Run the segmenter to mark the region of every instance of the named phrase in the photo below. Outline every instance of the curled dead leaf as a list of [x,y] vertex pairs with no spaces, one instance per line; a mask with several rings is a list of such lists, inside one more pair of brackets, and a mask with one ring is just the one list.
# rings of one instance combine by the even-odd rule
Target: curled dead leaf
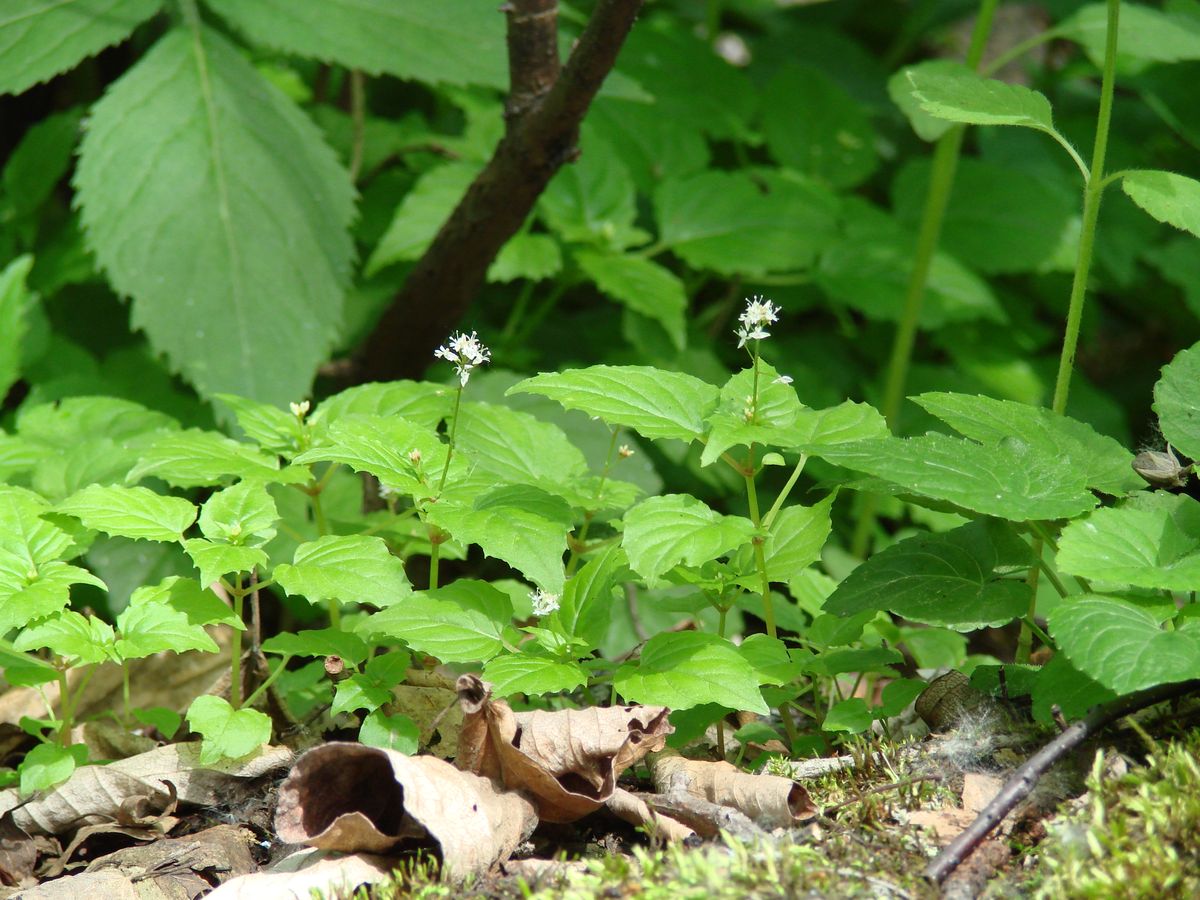
[[699,837],[693,829],[651,807],[647,802],[635,794],[618,787],[606,803],[607,808],[616,816],[633,825],[646,828],[651,834],[671,842],[687,842],[698,841]]

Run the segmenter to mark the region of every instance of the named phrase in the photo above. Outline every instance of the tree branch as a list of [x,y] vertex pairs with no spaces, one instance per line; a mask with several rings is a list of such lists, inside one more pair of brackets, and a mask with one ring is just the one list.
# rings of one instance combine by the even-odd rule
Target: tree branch
[[503,245],[519,230],[543,190],[562,165],[577,158],[579,125],[616,58],[644,0],[600,0],[567,63],[559,70],[557,50],[556,0],[511,0],[502,8],[508,18],[508,45],[510,61],[510,96],[506,107],[507,129],[494,153],[414,268],[367,342],[362,354],[362,374],[371,381],[421,376],[434,351],[466,313],[483,283],[488,268]]

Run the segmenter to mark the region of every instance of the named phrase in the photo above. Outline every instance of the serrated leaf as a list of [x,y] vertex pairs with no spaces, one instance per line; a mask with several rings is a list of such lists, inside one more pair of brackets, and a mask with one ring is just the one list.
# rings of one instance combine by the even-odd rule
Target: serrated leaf
[[271,739],[271,719],[266,715],[254,709],[233,709],[229,702],[215,695],[203,695],[195,699],[188,710],[187,719],[191,728],[203,737],[198,761],[203,765],[210,765],[224,759],[236,759],[254,752]]
[[25,560],[33,566],[59,558],[68,558],[82,552],[74,546],[73,537],[58,524],[45,520],[42,515],[51,511],[51,506],[41,497],[32,491],[9,485],[0,485],[0,550],[7,550]]
[[655,195],[655,207],[660,229],[660,241],[693,267],[740,276],[809,268],[820,251],[835,237],[837,204],[830,192],[811,183],[763,173],[712,171],[697,176],[665,180]]
[[511,238],[502,248],[488,270],[487,277],[488,282],[510,282],[522,279],[537,281],[553,277],[561,271],[563,262],[559,244],[552,236],[545,234],[521,233]]
[[802,674],[802,666],[789,655],[786,645],[780,640],[764,634],[754,634],[745,638],[738,648],[742,656],[751,664],[755,671],[760,684],[782,685],[794,680]]
[[456,449],[470,456],[476,469],[491,473],[502,481],[543,485],[551,492],[587,475],[587,463],[581,451],[574,446],[558,426],[541,421],[529,414],[489,403],[465,403],[461,408],[455,437]]
[[612,594],[618,580],[627,570],[627,558],[621,546],[614,545],[590,560],[566,582],[557,614],[560,623],[567,634],[584,641],[583,650],[589,650],[599,646],[607,634],[611,619],[613,602]]
[[111,45],[123,41],[137,26],[157,12],[161,5],[160,0],[60,0],[51,4],[34,0],[17,0],[6,4],[0,28],[0,93],[20,93],[31,87],[73,67],[84,59]]
[[402,561],[391,553],[383,539],[374,536],[352,535],[344,536],[328,535],[298,546],[292,564],[278,564],[274,570],[274,579],[290,594],[303,596],[313,603],[334,600],[344,603],[363,603],[383,607],[398,603],[410,595],[411,589]]
[[371,713],[393,698],[390,689],[380,686],[367,676],[360,674],[354,674],[337,683],[333,702],[330,709],[330,714],[335,716],[360,709],[364,709]]
[[1200,503],[1187,496],[1160,492],[1141,492],[1119,507],[1096,510],[1086,517],[1070,523],[1061,534],[1056,564],[1062,571],[1085,578],[1149,588],[1182,591],[1200,590]]
[[1164,631],[1152,615],[1132,604],[1110,597],[1084,595],[1061,604],[1048,616],[1049,629],[1059,648],[1076,668],[1118,694],[1124,694],[1160,684],[1184,681],[1200,677],[1200,632],[1193,629]]
[[935,141],[951,128],[954,124],[929,114],[922,109],[921,102],[914,94],[914,81],[908,77],[910,72],[916,72],[918,80],[923,74],[956,74],[967,68],[963,63],[953,60],[940,59],[924,61],[897,71],[888,80],[887,87],[889,96],[905,115],[913,129],[921,139],[931,142]]
[[937,118],[955,122],[984,125],[1009,125],[1029,127],[1045,131],[1054,131],[1050,102],[1041,93],[1022,86],[985,78],[965,68],[954,71],[917,68],[908,70],[907,76],[913,88],[912,93],[925,112]]
[[864,439],[886,437],[889,433],[885,419],[875,408],[865,403],[846,401],[836,406],[818,410],[803,409],[788,430],[788,443],[785,449],[809,448],[831,447]]
[[573,690],[587,683],[587,672],[576,661],[556,659],[526,652],[518,654],[509,654],[496,657],[487,662],[483,668],[482,677],[493,685],[493,694],[498,697],[505,697],[520,693],[539,696],[547,694]]
[[204,535],[212,541],[221,541],[237,545],[260,545],[269,541],[276,535],[275,525],[280,517],[274,501],[261,482],[244,481],[213,493],[202,506],[199,517],[199,526]]
[[608,247],[617,250],[645,241],[646,235],[633,226],[637,214],[635,186],[629,173],[615,153],[597,135],[585,133],[584,143],[585,151],[576,163],[560,168],[538,200],[538,208],[550,229],[563,241]]
[[432,84],[479,85],[495,88],[507,88],[503,22],[490,5],[474,0],[440,0],[435,8],[422,0],[328,0],[317,8],[284,0],[259,0],[250,4],[237,0],[206,0],[206,4],[256,43],[301,56],[310,57],[375,74],[385,74]]
[[860,733],[868,729],[874,720],[866,701],[861,698],[851,698],[840,701],[830,708],[821,724],[822,730],[830,732]]
[[10,388],[20,375],[22,342],[27,329],[26,314],[28,308],[36,297],[26,285],[26,279],[35,259],[27,254],[10,261],[0,273],[0,396],[6,396]]
[[347,229],[353,215],[353,188],[314,124],[259,73],[239,49],[192,17],[188,29],[172,29],[109,89],[91,111],[74,179],[87,241],[117,292],[133,297],[131,321],[206,396],[222,391],[280,405],[307,395],[315,369],[326,358],[339,323],[353,248]]
[[[776,446],[789,444],[791,436],[788,430],[797,420],[804,408],[790,385],[779,380],[778,373],[768,363],[760,362],[757,378],[753,368],[735,373],[721,389],[718,407],[706,420],[709,429],[701,459],[701,465],[706,466],[716,462],[729,447],[756,444]],[[751,408],[756,386],[758,397],[757,407]]]
[[1137,170],[1124,175],[1121,182],[1123,191],[1139,206],[1156,219],[1200,237],[1200,181],[1170,172],[1153,170]]
[[[789,582],[798,577],[802,571],[819,559],[832,527],[830,512],[835,494],[831,494],[812,506],[793,505],[783,508],[771,523],[763,547],[768,580],[772,582]],[[737,554],[735,566],[745,572],[754,571],[755,564],[752,549],[744,546]],[[760,576],[756,572],[741,579],[739,583],[753,590],[761,588]]]
[[[1169,63],[1200,58],[1200,27],[1193,18],[1186,15],[1174,15],[1142,5],[1125,2],[1121,4],[1118,29],[1118,55],[1147,62]],[[1094,3],[1082,7],[1055,28],[1056,33],[1081,44],[1095,64],[1103,65],[1107,31],[1107,9],[1104,3]]]
[[119,635],[115,643],[116,654],[123,660],[141,658],[163,651],[183,652],[187,650],[198,650],[204,652],[218,652],[220,648],[201,625],[192,624],[186,614],[166,603],[158,602],[144,602],[127,607],[117,619],[117,628]]
[[489,490],[464,492],[462,503],[448,495],[426,509],[426,520],[446,531],[457,541],[476,544],[489,556],[500,559],[517,569],[544,591],[561,594],[564,580],[562,557],[566,550],[566,535],[575,522],[570,507],[564,499],[534,486],[501,484]]
[[1088,487],[1109,494],[1119,495],[1140,487],[1142,482],[1131,469],[1133,455],[1113,438],[1098,433],[1088,424],[1053,412],[1042,407],[982,396],[930,391],[910,399],[966,437],[983,442],[999,442],[1009,436],[1016,436],[1045,456],[1059,458],[1063,465],[1084,471]]
[[429,430],[435,430],[440,422],[450,414],[454,392],[439,384],[401,380],[393,382],[363,384],[343,391],[321,402],[308,420],[318,438],[327,434],[330,426],[342,419],[352,416],[374,416],[388,418],[400,418]]
[[425,251],[478,174],[479,166],[470,163],[456,162],[443,165],[426,172],[406,195],[397,210],[391,223],[378,242],[365,267],[364,274],[371,277],[385,267],[398,262],[417,259]]
[[549,397],[568,409],[578,409],[599,418],[611,426],[626,426],[649,438],[674,438],[689,441],[699,437],[705,429],[704,418],[715,408],[719,393],[717,388],[690,375],[643,366],[619,366],[600,365],[558,373],[543,373],[518,383],[508,390],[506,394],[531,393]]
[[27,650],[46,648],[76,664],[88,664],[101,662],[113,658],[115,636],[112,626],[93,616],[85,616],[72,610],[65,610],[58,614],[21,631],[13,642],[14,649]]
[[978,520],[948,532],[916,535],[885,548],[852,571],[824,603],[825,612],[847,617],[867,611],[886,610],[913,621],[968,631],[986,627],[999,627],[1027,613],[1031,591],[1025,581],[1001,577],[1014,569],[1033,564],[1029,547],[1004,523],[993,520]]
[[400,638],[415,650],[429,654],[444,662],[476,662],[489,660],[504,650],[505,634],[512,617],[512,602],[506,594],[484,582],[461,579],[446,587],[431,591],[416,592],[402,604],[374,614],[359,625],[358,631],[372,637]]
[[632,568],[652,587],[661,583],[663,575],[679,563],[697,566],[730,552],[750,540],[755,531],[753,523],[744,517],[721,515],[691,495],[671,494],[647,499],[624,515],[625,529],[622,542]]
[[645,704],[668,706],[673,709],[686,709],[706,703],[717,703],[727,708],[768,714],[769,710],[761,695],[758,676],[751,665],[728,640],[713,634],[701,632],[657,634],[644,644],[638,661],[624,664],[614,673],[613,686],[625,699]]
[[244,631],[246,626],[226,603],[221,601],[212,591],[201,587],[194,579],[170,576],[156,585],[144,586],[133,591],[129,601],[130,607],[145,603],[165,604],[185,615],[188,622],[194,625],[222,624]]
[[77,396],[50,403],[31,406],[23,406],[17,418],[17,432],[25,439],[41,444],[67,449],[90,436],[110,438],[118,442],[159,431],[179,429],[178,422],[164,413],[146,408],[140,404],[116,397],[98,396]]
[[337,655],[353,666],[365,660],[369,653],[369,646],[357,635],[335,628],[294,632],[283,632],[264,641],[262,645],[264,652],[286,655],[313,656],[319,657]]
[[805,661],[805,670],[819,675],[830,676],[851,672],[890,671],[889,666],[903,664],[904,658],[899,651],[888,647],[869,647],[833,650],[827,651]]
[[260,547],[239,546],[200,539],[186,539],[183,544],[185,550],[200,573],[199,578],[201,584],[207,587],[215,583],[224,575],[237,572],[250,572],[256,567],[266,567],[270,561],[267,553]]
[[600,291],[628,308],[661,324],[676,348],[681,349],[686,345],[686,329],[685,316],[687,300],[684,284],[674,273],[650,260],[635,256],[609,253],[581,249],[574,252],[573,259]]
[[1200,459],[1200,392],[1197,388],[1200,383],[1200,344],[1196,344],[1176,355],[1168,365],[1163,368],[1161,377],[1155,386],[1153,409],[1157,415],[1162,434],[1172,446],[1193,459]]
[[217,394],[214,398],[234,412],[241,429],[264,449],[291,456],[299,446],[303,432],[303,426],[297,417],[289,411],[272,405],[229,394]]
[[893,482],[921,496],[946,501],[982,514],[1018,521],[1070,518],[1092,509],[1098,501],[1087,489],[1084,473],[1063,465],[1060,459],[1046,455],[1017,436],[1009,436],[997,443],[985,445],[936,433],[908,439],[893,438],[867,440],[830,447],[813,447],[812,452],[834,463]]
[[0,549],[0,634],[6,633],[13,628],[23,626],[64,609],[70,598],[70,589],[73,584],[90,584],[105,590],[105,583],[86,570],[60,561],[48,561],[32,567],[28,559],[5,549]]
[[197,509],[192,503],[182,498],[162,495],[143,487],[133,487],[90,485],[55,506],[55,511],[78,518],[86,527],[112,535],[135,539],[159,541],[178,541],[196,519]]
[[420,732],[418,726],[406,715],[387,715],[380,710],[375,710],[365,718],[359,732],[359,741],[365,745],[378,747],[395,751],[405,755],[413,755],[418,751]]
[[268,481],[281,480],[277,460],[262,453],[253,445],[236,441],[215,432],[189,428],[185,431],[165,432],[150,438],[139,454],[140,459],[127,476],[128,481],[134,482],[150,476],[157,477],[176,487],[184,488],[215,485],[230,477],[262,479]]
[[[347,415],[333,422],[321,444],[297,456],[293,462],[300,464],[322,461],[342,463],[359,472],[364,471],[376,476],[385,487],[398,493],[431,495],[436,487],[428,482],[440,473],[448,450],[433,430],[398,417],[385,417],[381,415]],[[458,468],[452,467],[448,475],[452,484],[454,475],[462,471],[461,463]],[[420,452],[420,458],[415,462],[410,455],[414,449]]]
[[20,777],[19,792],[22,798],[28,797],[39,791],[47,790],[67,780],[78,766],[87,763],[87,749],[85,745],[74,745],[66,748],[57,743],[41,743],[29,750],[20,767]]

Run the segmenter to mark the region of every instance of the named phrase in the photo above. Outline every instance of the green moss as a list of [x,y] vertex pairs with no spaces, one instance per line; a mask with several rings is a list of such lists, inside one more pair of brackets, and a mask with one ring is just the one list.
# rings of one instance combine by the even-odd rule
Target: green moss
[[1182,740],[1154,748],[1145,766],[1138,766],[1120,778],[1102,777],[1104,757],[1098,753],[1082,806],[1052,826],[1042,856],[1043,880],[1037,886],[1038,898],[1076,898],[1200,897],[1200,732],[1193,732]]

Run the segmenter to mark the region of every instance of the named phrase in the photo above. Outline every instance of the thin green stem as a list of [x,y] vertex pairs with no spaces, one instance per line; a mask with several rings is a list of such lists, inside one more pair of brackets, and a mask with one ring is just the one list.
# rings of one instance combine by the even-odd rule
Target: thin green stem
[[807,454],[802,453],[788,480],[771,507],[763,519],[763,527],[769,528],[785,502],[803,470],[808,458]]
[[[756,567],[761,579],[761,594],[763,602],[764,620],[767,633],[770,637],[777,637],[777,632],[762,540],[758,535],[752,541]],[[745,479],[750,517],[756,528],[760,528],[762,523],[753,475],[745,474]],[[753,471],[753,447],[750,448],[751,456],[747,464],[747,470]]]
[[440,549],[440,541],[434,539],[435,535],[431,533],[431,547],[429,565],[429,572],[428,581],[430,590],[436,590],[438,586]]
[[[236,709],[241,706],[242,685],[241,678],[241,632],[235,629],[231,642],[231,654],[230,671],[231,675],[230,696],[230,703]],[[232,585],[231,598],[235,615],[240,622],[243,617],[244,600],[245,594],[242,587],[241,574],[236,574]]]
[[1042,557],[1043,551],[1043,539],[1039,537],[1034,539],[1031,545],[1031,549],[1036,565],[1029,570],[1026,580],[1030,591],[1030,595],[1028,611],[1022,619],[1014,660],[1020,664],[1028,664],[1031,656],[1033,632],[1029,625],[1036,615],[1039,577],[1044,561]]
[[464,387],[460,384],[455,397],[455,401],[451,417],[448,438],[447,454],[439,480],[437,491],[439,496],[444,488],[455,447],[455,438]]
[[1039,553],[1036,559],[1037,564],[1060,596],[1064,598],[1068,597],[1069,593],[1061,580],[1045,559]]
[[321,491],[318,489],[310,494],[311,505],[314,522],[319,536],[326,536],[329,532],[327,520],[323,510],[321,499]]
[[[583,523],[572,547],[565,573],[568,578],[572,576],[582,555],[577,548],[583,546],[596,510],[590,510],[585,513]],[[593,504],[598,504],[612,465],[612,459],[620,428],[614,427],[611,434],[609,447],[606,454],[605,461],[593,499]]]
[[1053,411],[1063,414],[1066,409],[1093,251],[1100,205],[1104,184],[1104,168],[1114,93],[1120,0],[1107,0],[1107,30],[1099,112],[1091,168],[1084,194],[1083,219],[1062,350],[1052,405]]
[[501,333],[501,343],[507,344],[516,333],[519,324],[525,313],[536,281],[529,279],[524,281],[511,308]]
[[1027,627],[1045,646],[1053,648],[1055,644],[1052,638],[1042,629],[1038,626],[1034,620],[1030,618],[1023,619],[1023,625]]
[[121,666],[122,672],[122,688],[123,716],[122,725],[127,728],[130,728],[130,679],[129,666],[128,662],[123,662]]
[[362,71],[354,68],[350,73],[350,93],[352,126],[353,130],[351,156],[348,168],[351,183],[356,183],[361,170],[365,141],[365,92],[364,77]]
[[252,707],[254,703],[277,679],[286,669],[286,667],[292,657],[292,654],[285,654],[282,658],[279,664],[270,674],[246,699],[242,705],[244,707]]
[[1090,176],[1088,166],[1076,149],[1062,134],[1052,129],[1044,132],[1062,146],[1074,162],[1081,173],[1086,183]]
[[70,732],[72,725],[72,710],[70,689],[66,669],[60,669],[58,678],[60,693],[60,725],[58,735],[59,743],[65,747],[70,745]]

